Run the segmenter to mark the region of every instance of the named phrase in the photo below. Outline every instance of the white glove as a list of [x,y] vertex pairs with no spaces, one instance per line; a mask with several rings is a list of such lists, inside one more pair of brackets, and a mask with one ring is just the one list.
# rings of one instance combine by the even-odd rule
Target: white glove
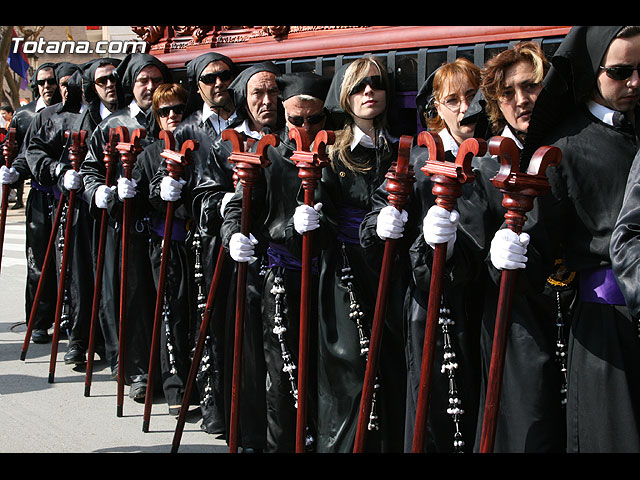
[[117,189],[118,195],[121,200],[134,197],[136,193],[135,188],[137,184],[135,180],[130,180],[125,177],[120,177],[117,182]]
[[408,214],[403,209],[401,213],[396,207],[390,206],[386,206],[380,210],[377,220],[376,231],[378,236],[383,240],[399,238],[403,236],[404,225],[408,219]]
[[229,200],[233,197],[234,193],[232,192],[228,192],[226,193],[225,193],[220,203],[220,214],[223,219],[224,217],[224,211]]
[[97,207],[103,209],[107,208],[109,199],[115,194],[116,186],[110,187],[105,186],[107,185],[100,185],[97,189],[94,195],[94,201]]
[[180,198],[183,186],[187,183],[185,179],[176,180],[169,176],[165,176],[161,182],[160,191],[160,196],[164,201],[171,202],[177,201]]
[[9,168],[4,165],[0,166],[0,183],[5,184],[11,184],[17,181],[19,177],[19,174],[14,167]]
[[518,269],[522,269],[526,267],[527,258],[526,254],[530,238],[529,234],[525,233],[518,234],[506,228],[497,231],[491,243],[490,252],[490,259],[495,268],[501,270],[506,269],[511,270]]
[[311,231],[319,228],[320,218],[319,212],[322,207],[322,203],[317,203],[312,207],[305,204],[298,206],[295,211],[293,218],[295,230],[301,235],[308,231]]
[[249,238],[240,233],[236,233],[231,236],[229,247],[229,251],[231,258],[237,262],[252,262],[256,260],[254,256],[254,247],[258,242],[251,233]]
[[70,190],[76,190],[82,187],[83,183],[81,175],[73,169],[69,169],[65,174],[63,180],[63,185],[65,189]]
[[442,207],[434,204],[429,210],[423,221],[423,235],[427,244],[434,248],[436,244],[447,243],[447,260],[453,254],[453,250],[457,234],[457,228],[459,220],[459,213],[455,210],[449,211]]

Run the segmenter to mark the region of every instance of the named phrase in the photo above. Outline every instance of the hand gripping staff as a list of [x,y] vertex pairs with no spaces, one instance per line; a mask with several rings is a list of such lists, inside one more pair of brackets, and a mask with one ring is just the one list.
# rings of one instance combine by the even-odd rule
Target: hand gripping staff
[[[163,308],[167,270],[171,255],[172,232],[174,220],[175,202],[167,202],[163,241],[157,291],[150,358],[149,363],[147,385],[143,418],[143,432],[148,432],[153,398],[153,387],[157,354],[159,349],[160,319]],[[182,144],[180,152],[175,151],[175,139],[171,131],[163,130],[160,134],[160,139],[164,141],[165,147],[161,155],[166,161],[169,176],[176,180],[181,179],[185,166],[191,163],[191,153],[199,148],[199,143],[194,140],[187,140]]]
[[[65,226],[65,236],[58,289],[52,346],[50,362],[48,382],[53,384],[54,380],[60,326],[68,268],[69,259],[72,253],[72,248],[73,242],[71,234],[72,230],[75,210],[76,190],[70,190],[69,193],[67,207],[67,218]],[[86,143],[87,131],[81,130],[78,132],[65,131],[65,136],[73,142],[69,147],[69,156],[72,167],[75,171],[79,170],[88,150]]]
[[[486,152],[487,146],[485,140],[471,138],[464,141],[460,146],[455,162],[445,162],[444,157],[444,150],[442,142],[438,134],[424,131],[418,135],[418,145],[428,147],[429,156],[425,164],[421,169],[427,176],[431,176],[433,184],[432,192],[436,198],[435,203],[449,211],[454,209],[457,198],[462,194],[462,185],[474,181],[475,177],[472,171],[471,163],[473,156],[482,155]],[[413,453],[422,453],[424,449],[424,443],[426,432],[436,330],[441,303],[442,286],[446,259],[447,247],[446,243],[435,244],[433,259],[421,367],[421,371],[413,441]]]
[[[11,168],[12,163],[18,152],[18,147],[15,139],[16,133],[16,128],[10,128],[3,146],[3,155],[6,167]],[[9,185],[3,185],[0,224],[0,267],[1,265],[5,231],[9,194],[11,189]]]
[[[306,449],[306,413],[307,409],[306,392],[308,364],[308,328],[310,304],[310,295],[312,264],[312,231],[303,233],[300,308],[299,342],[298,359],[298,389],[297,410],[296,453],[304,453]],[[314,193],[322,174],[322,169],[329,164],[329,159],[325,148],[335,142],[335,135],[333,131],[322,130],[318,132],[314,140],[313,151],[310,147],[307,132],[299,128],[292,128],[289,133],[289,138],[296,141],[297,149],[292,155],[291,159],[299,169],[299,176],[302,180],[302,187],[304,191],[304,203],[309,206],[314,207]]]
[[[533,208],[533,202],[536,197],[548,191],[550,187],[545,173],[548,166],[558,165],[561,160],[561,151],[555,147],[544,146],[537,149],[533,155],[526,173],[519,172],[519,150],[513,140],[505,137],[492,137],[489,142],[489,153],[500,156],[501,164],[499,171],[490,181],[503,193],[503,206],[507,211],[504,216],[509,229],[520,235],[526,219],[526,213]],[[491,453],[493,450],[503,375],[506,346],[506,335],[510,326],[512,302],[517,270],[505,270],[501,274],[500,287],[494,333],[493,344],[482,429],[480,449],[480,453]]]
[[[395,254],[397,239],[387,239],[385,243],[373,321],[371,331],[370,344],[363,385],[354,448],[354,453],[360,453],[364,452],[367,423],[370,414],[374,383],[377,372],[377,362],[386,312],[390,276]],[[409,136],[404,135],[400,139],[397,161],[393,163],[386,175],[387,183],[388,200],[391,205],[401,211],[412,192],[415,179],[413,168],[410,164],[410,155],[413,139]]]
[[[106,235],[109,215],[106,209],[103,209],[101,216],[95,278],[89,341],[87,359],[85,381],[85,389],[84,396],[89,398],[92,380],[94,357],[95,335],[99,315],[104,265]],[[115,168],[118,158],[118,153],[116,149],[116,145],[118,141],[118,134],[115,128],[111,128],[109,134],[108,140],[103,150],[104,155],[103,160],[106,169],[105,184],[108,188],[112,185]]]
[[[122,417],[123,400],[124,396],[124,379],[126,367],[126,345],[127,279],[129,244],[129,230],[131,211],[131,198],[125,198],[123,207],[122,222],[121,272],[120,293],[118,369],[117,408],[117,416]],[[129,141],[129,132],[126,127],[118,126],[116,130],[120,140],[115,147],[120,154],[125,177],[130,180],[137,156],[143,151],[140,142],[146,135],[146,130],[139,128],[134,130]]]
[[[245,152],[244,147],[240,133],[232,129],[227,129],[222,131],[222,139],[232,142],[233,150],[228,159],[231,163],[235,163],[238,179],[243,188],[242,203],[241,225],[240,230],[242,234],[248,237],[250,232],[252,190],[261,168],[267,168],[271,163],[264,151],[269,145],[276,147],[279,143],[279,138],[274,134],[264,135],[257,144],[255,152]],[[240,378],[242,363],[242,346],[246,297],[247,263],[241,261],[237,266],[237,285],[236,314],[234,340],[232,388],[231,393],[231,410],[229,440],[230,453],[237,453],[238,442]]]

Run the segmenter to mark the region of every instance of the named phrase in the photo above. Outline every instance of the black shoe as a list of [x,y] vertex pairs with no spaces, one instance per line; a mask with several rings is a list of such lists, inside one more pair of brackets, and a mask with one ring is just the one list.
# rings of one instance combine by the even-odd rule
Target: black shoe
[[111,379],[114,380],[118,380],[118,366],[117,364],[113,366],[111,366]]
[[14,210],[20,209],[25,207],[24,206],[23,202],[17,202],[9,209]]
[[39,344],[43,344],[48,343],[51,341],[51,337],[46,329],[34,329],[32,333],[31,339],[34,343]]
[[77,365],[85,363],[86,359],[85,358],[85,352],[78,346],[72,346],[65,355],[64,358],[65,364],[73,364]]
[[146,382],[138,381],[131,384],[128,396],[132,399],[137,402],[144,402],[146,394],[147,387]]

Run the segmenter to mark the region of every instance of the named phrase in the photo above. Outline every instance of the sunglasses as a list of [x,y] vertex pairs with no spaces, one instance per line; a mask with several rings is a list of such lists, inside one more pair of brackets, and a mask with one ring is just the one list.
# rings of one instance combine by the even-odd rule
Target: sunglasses
[[365,90],[366,86],[370,86],[373,89],[385,89],[384,84],[380,75],[366,77],[353,87],[350,93],[350,95],[356,94],[361,92]]
[[308,117],[296,116],[287,116],[288,121],[292,124],[297,127],[302,127],[305,121],[310,125],[315,125],[321,122],[326,118],[324,112],[319,114],[313,115]]
[[624,66],[608,67],[600,66],[599,68],[605,71],[606,75],[610,78],[614,80],[620,81],[625,80],[632,76],[633,72],[636,71],[640,74],[640,66],[634,67],[628,66]]
[[157,112],[160,118],[165,118],[169,116],[171,111],[173,111],[176,115],[180,115],[184,113],[185,109],[185,105],[183,104],[177,104],[179,105],[175,105],[158,108]]
[[219,78],[221,82],[225,82],[231,80],[232,76],[231,71],[227,70],[223,70],[218,72],[212,73],[208,73],[200,76],[199,81],[207,85],[211,85],[215,84],[218,78]]
[[94,80],[94,84],[95,84],[102,87],[106,86],[109,81],[113,82],[111,83],[116,83],[117,78],[115,74],[111,72],[111,74],[104,76],[98,78]]
[[37,85],[42,86],[46,85],[45,84],[45,83],[49,85],[56,85],[57,83],[55,79],[56,78],[48,78],[46,79],[38,80],[36,81]]

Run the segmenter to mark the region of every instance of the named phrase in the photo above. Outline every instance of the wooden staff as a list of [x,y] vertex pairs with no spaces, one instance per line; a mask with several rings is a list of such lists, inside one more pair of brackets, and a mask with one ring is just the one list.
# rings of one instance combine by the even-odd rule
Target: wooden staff
[[[436,198],[435,203],[450,212],[454,209],[457,199],[462,193],[462,185],[471,182],[475,179],[471,165],[473,156],[482,155],[486,152],[487,146],[484,140],[471,138],[464,141],[460,146],[455,162],[445,162],[444,157],[444,149],[439,134],[423,131],[418,137],[418,145],[428,147],[429,157],[425,164],[421,169],[427,176],[431,176],[433,184],[432,192]],[[422,355],[421,372],[413,441],[413,453],[422,453],[424,449],[432,374],[434,349],[439,312],[441,303],[442,287],[447,250],[447,243],[438,243],[434,248],[424,341]]]
[[[119,346],[117,404],[117,416],[122,417],[126,363],[126,340],[127,308],[127,283],[129,240],[129,231],[131,211],[131,198],[126,198],[123,205],[122,224],[121,269],[119,325]],[[121,155],[125,178],[130,180],[137,156],[143,151],[140,142],[146,135],[146,130],[141,128],[135,129],[131,135],[131,141],[129,141],[129,130],[125,127],[119,125],[116,129],[120,140],[115,147]]]
[[[526,173],[519,171],[519,150],[512,138],[494,137],[489,140],[489,153],[500,156],[501,164],[499,171],[490,181],[503,193],[503,205],[506,209],[505,217],[508,228],[519,235],[527,218],[525,213],[532,209],[535,197],[547,192],[550,188],[545,172],[547,167],[558,165],[561,160],[561,151],[555,147],[544,146],[537,149],[532,158]],[[506,335],[509,330],[515,283],[518,270],[503,270],[501,274],[499,297],[494,332],[493,345],[483,420],[480,449],[481,454],[493,452],[499,406],[506,347]]]
[[[159,273],[150,357],[148,371],[147,388],[145,394],[145,401],[142,432],[148,432],[152,405],[156,358],[158,353],[160,340],[160,319],[163,308],[167,270],[171,255],[172,232],[174,220],[175,202],[167,202],[161,257],[161,261]],[[194,140],[188,140],[183,143],[180,152],[175,152],[175,138],[170,131],[162,130],[159,138],[165,142],[165,148],[161,155],[166,161],[169,176],[176,180],[180,180],[186,166],[191,163],[191,153],[199,148],[199,143]]]
[[[385,243],[375,308],[371,332],[369,353],[366,366],[354,447],[354,453],[360,453],[364,451],[367,423],[371,409],[371,403],[377,369],[379,351],[386,312],[390,276],[395,255],[397,239],[387,239]],[[410,155],[413,137],[403,135],[400,139],[397,161],[393,163],[386,175],[389,204],[401,211],[412,191],[415,180],[413,168],[410,164]]]
[[[249,237],[251,218],[250,214],[252,190],[261,168],[267,168],[271,163],[264,151],[268,145],[275,147],[279,144],[279,139],[274,133],[263,136],[257,144],[255,153],[245,151],[240,133],[232,129],[227,129],[222,131],[222,138],[231,142],[234,149],[227,160],[235,164],[238,178],[243,188],[241,223],[240,233]],[[229,440],[230,453],[236,453],[238,445],[240,380],[242,364],[242,345],[244,333],[244,323],[247,275],[247,262],[239,262],[237,268],[237,283],[236,316],[234,339],[233,370],[231,398],[231,410]]]
[[[310,298],[312,263],[312,231],[303,233],[300,308],[299,342],[298,357],[298,388],[296,442],[296,453],[304,453],[306,449],[306,413],[307,409],[306,392],[308,365],[308,350]],[[310,149],[309,140],[306,130],[295,127],[289,131],[289,138],[296,141],[297,149],[290,158],[299,169],[299,176],[302,180],[302,187],[304,191],[304,204],[313,208],[315,197],[315,190],[322,175],[322,169],[329,164],[329,158],[325,148],[335,142],[335,135],[333,131],[320,130],[314,139],[313,150]]]
[[[72,236],[72,229],[75,210],[76,190],[70,190],[68,196],[64,243],[61,265],[61,271],[59,280],[55,319],[50,362],[48,382],[53,383],[54,379],[57,354],[59,333],[64,297],[69,259],[71,256],[73,241]],[[76,172],[79,170],[88,150],[86,143],[87,131],[81,130],[78,132],[65,131],[65,136],[73,142],[69,147],[69,157],[72,167]]]
[[[3,147],[3,155],[6,167],[11,168],[13,160],[14,160],[18,152],[18,147],[15,139],[16,133],[16,128],[10,128]],[[9,193],[11,189],[10,185],[3,185],[1,210],[0,219],[0,266],[1,266],[7,214]]]
[[[87,359],[84,396],[89,398],[91,386],[93,370],[95,341],[95,331],[97,327],[99,315],[102,285],[103,277],[106,237],[109,215],[106,209],[102,209],[100,227],[95,278],[90,331]],[[109,138],[103,150],[104,155],[103,160],[106,168],[105,185],[111,187],[118,155],[116,148],[118,140],[118,134],[115,128],[111,128],[109,134]]]

